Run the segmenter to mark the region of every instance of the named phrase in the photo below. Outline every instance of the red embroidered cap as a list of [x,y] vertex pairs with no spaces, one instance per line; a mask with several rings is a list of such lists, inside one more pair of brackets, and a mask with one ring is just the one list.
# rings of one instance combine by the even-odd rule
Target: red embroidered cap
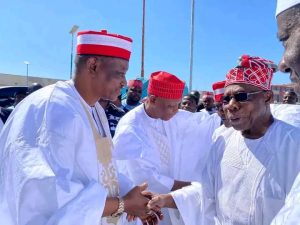
[[167,72],[162,71],[158,71],[151,74],[148,87],[148,94],[155,95],[155,96],[167,99],[181,99],[182,97],[183,92],[185,84],[185,83],[174,75],[171,74]]
[[251,57],[248,55],[244,55],[239,58],[239,62],[238,66],[232,69],[227,73],[226,78],[226,82],[225,87],[231,84],[243,83],[255,86],[260,88],[264,90],[271,90],[271,84],[273,73],[277,71],[277,65],[273,62],[269,60],[258,57]]

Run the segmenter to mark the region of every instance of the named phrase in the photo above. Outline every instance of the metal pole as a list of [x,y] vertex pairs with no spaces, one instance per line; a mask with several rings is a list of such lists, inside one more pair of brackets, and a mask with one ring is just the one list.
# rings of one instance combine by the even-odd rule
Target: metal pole
[[70,79],[72,79],[72,72],[73,58],[73,47],[74,37],[74,33],[72,33],[71,49],[71,54],[70,69]]
[[28,88],[28,74],[29,64],[27,62],[26,67],[26,82]]
[[192,85],[193,79],[192,81],[193,75],[193,55],[194,39],[194,9],[195,1],[193,0],[191,0],[191,34],[190,51],[190,69],[189,84],[189,88],[190,92],[192,89]]
[[143,0],[143,12],[142,27],[142,47],[141,62],[141,78],[144,78],[144,44],[145,28],[145,0]]

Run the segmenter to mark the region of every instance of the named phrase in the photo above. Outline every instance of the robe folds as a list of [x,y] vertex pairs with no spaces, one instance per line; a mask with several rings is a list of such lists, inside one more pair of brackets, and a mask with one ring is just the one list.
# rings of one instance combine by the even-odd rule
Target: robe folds
[[[185,111],[179,110],[177,114],[168,121],[150,118],[144,110],[144,105],[140,105],[126,114],[120,121],[117,127],[114,139],[115,152],[118,166],[120,170],[124,173],[136,184],[146,181],[149,185],[149,189],[156,193],[169,193],[174,184],[174,180],[189,181],[199,181],[203,169],[212,143],[212,135],[215,129],[220,125],[220,121],[205,113],[192,113]],[[171,210],[173,225],[178,224],[182,224],[177,220],[181,220],[178,212]],[[168,213],[164,210],[165,218],[160,224],[171,224]]]
[[202,180],[182,189],[172,192],[173,197],[183,219],[186,225],[214,224],[247,225],[268,225],[283,206],[286,197],[290,190],[297,175],[300,170],[300,129],[276,119],[262,138],[256,139],[248,139],[243,137],[240,132],[230,128],[225,130],[222,134],[218,136],[213,145],[203,173]]
[[[100,183],[99,176],[104,173],[102,165],[97,159],[96,145],[88,118],[81,103],[79,94],[75,89],[72,81],[58,82],[37,91],[27,97],[18,105],[9,118],[0,136],[0,212],[1,224],[10,225],[73,225],[126,224],[124,214],[117,223],[105,222],[105,218],[101,218],[109,191],[111,177],[103,178]],[[132,187],[130,181],[120,174],[113,178],[119,181],[121,197]],[[98,115],[105,117],[105,113],[97,102],[95,109]],[[101,121],[106,134],[110,135],[107,121]]]

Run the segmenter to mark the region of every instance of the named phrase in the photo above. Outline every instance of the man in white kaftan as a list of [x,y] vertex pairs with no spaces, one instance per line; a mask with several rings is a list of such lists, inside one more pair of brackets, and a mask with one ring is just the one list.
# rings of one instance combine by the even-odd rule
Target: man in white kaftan
[[204,177],[201,183],[193,183],[192,185],[171,193],[174,199],[182,217],[187,225],[191,225],[206,224],[204,225],[215,224],[215,220],[222,224],[258,224],[265,225],[269,224],[278,211],[280,210],[297,174],[300,169],[300,135],[299,130],[279,120],[275,120],[265,135],[261,138],[255,140],[244,138],[239,131],[230,128],[223,132],[215,142],[211,150],[206,171],[204,173]]
[[[189,181],[194,180],[199,181],[201,173],[204,167],[212,141],[211,140],[213,131],[220,125],[220,121],[216,124],[212,117],[205,113],[192,113],[182,110],[176,111],[181,98],[182,92],[180,92],[177,101],[174,105],[175,109],[173,114],[166,121],[163,117],[157,116],[152,116],[146,109],[150,103],[148,102],[139,106],[126,114],[120,121],[117,127],[114,139],[114,144],[117,161],[121,171],[123,172],[136,183],[147,182],[151,191],[158,193],[167,193],[176,187],[176,181]],[[150,77],[149,95],[153,94],[164,97],[163,99],[167,99],[167,97],[158,93],[153,93],[152,80]],[[160,224],[171,224],[168,213],[164,212],[165,217]],[[172,217],[173,224],[180,224],[178,220],[179,216],[176,212]],[[170,87],[165,89],[166,92],[171,93],[173,89]],[[154,110],[159,110],[158,105]],[[168,87],[166,84],[161,86]],[[184,86],[182,84],[182,91]]]
[[210,116],[217,117],[219,117],[221,126],[220,126],[215,130],[212,138],[214,142],[218,137],[218,136],[224,133],[227,129],[231,127],[230,122],[226,117],[223,107],[223,100],[225,85],[226,81],[220,81],[212,84],[212,88],[214,92],[215,106],[217,113],[216,113]]
[[261,58],[244,55],[240,59],[240,64],[235,68],[229,71],[227,75],[225,92],[223,99],[224,110],[233,128],[226,129],[222,134],[217,137],[213,144],[201,182],[196,182],[189,186],[165,195],[158,195],[149,203],[149,207],[164,206],[178,208],[186,225],[213,224],[248,225],[265,225],[269,224],[284,204],[284,200],[291,188],[295,178],[300,170],[300,134],[299,129],[284,122],[274,119],[270,111],[270,103],[272,99],[272,93],[270,89],[271,80],[274,70],[273,62]]
[[[300,38],[298,34],[299,29],[300,25],[299,19],[300,7],[300,0],[277,0],[277,6],[276,15],[278,30],[278,39],[283,43],[284,49],[283,53],[282,58],[279,64],[279,69],[283,72],[288,73],[294,85],[294,90],[300,95],[300,81],[299,77],[300,73],[300,63],[299,52],[300,54],[299,44]],[[294,225],[299,224],[300,218],[300,173],[299,173],[287,198],[284,206],[275,218],[271,224],[274,225]],[[293,114],[294,118],[289,117],[293,123],[295,119],[299,123],[299,115]],[[287,38],[288,36],[289,44],[286,44]],[[295,107],[292,112],[295,112]],[[299,109],[297,106],[297,111]]]
[[[87,116],[81,104],[81,98],[71,82],[58,82],[57,84],[49,86],[34,93],[21,103],[7,122],[7,126],[1,135],[0,146],[5,149],[1,153],[1,184],[0,188],[1,212],[1,221],[5,224],[28,224],[32,225],[43,224],[77,224],[98,225],[101,217],[108,191],[105,183],[99,183],[98,177],[103,171],[103,167],[98,161],[93,136]],[[130,183],[120,181],[120,190],[122,196],[131,189]],[[105,114],[100,105],[96,104],[94,109],[101,118],[105,118]],[[106,119],[101,119],[105,133],[109,136],[109,129]],[[118,177],[111,179],[117,181]],[[34,115],[33,117],[27,116],[29,114]],[[9,172],[13,173],[8,176]]]
[[[104,111],[98,103],[100,97],[113,100],[117,98],[121,87],[126,84],[125,74],[128,68],[129,50],[124,54],[123,44],[131,45],[131,39],[116,35],[108,35],[106,31],[102,32],[88,31],[78,33],[78,41],[74,81],[60,82],[37,91],[30,95],[16,107],[1,133],[0,140],[0,212],[1,224],[10,225],[98,225],[127,224],[125,211],[134,216],[140,216],[146,214],[146,210],[144,206],[149,200],[141,195],[141,188],[135,188],[128,193],[131,188],[131,184],[128,180],[117,173],[112,156],[112,144],[107,120]],[[111,42],[119,46],[116,51],[111,45],[105,46]],[[88,40],[88,46],[84,45]],[[119,196],[125,196],[122,200]]]

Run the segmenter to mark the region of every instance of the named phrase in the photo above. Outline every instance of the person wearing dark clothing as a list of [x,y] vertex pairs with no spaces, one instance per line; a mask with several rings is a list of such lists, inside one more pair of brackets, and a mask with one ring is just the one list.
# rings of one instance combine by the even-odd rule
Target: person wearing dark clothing
[[125,115],[125,111],[115,105],[111,102],[107,100],[104,100],[100,99],[99,102],[105,111],[106,116],[108,120],[110,131],[112,137],[114,136],[117,125],[120,119]]
[[12,111],[11,109],[7,109],[2,107],[0,107],[0,117],[3,123],[4,124],[8,118],[10,114]]

